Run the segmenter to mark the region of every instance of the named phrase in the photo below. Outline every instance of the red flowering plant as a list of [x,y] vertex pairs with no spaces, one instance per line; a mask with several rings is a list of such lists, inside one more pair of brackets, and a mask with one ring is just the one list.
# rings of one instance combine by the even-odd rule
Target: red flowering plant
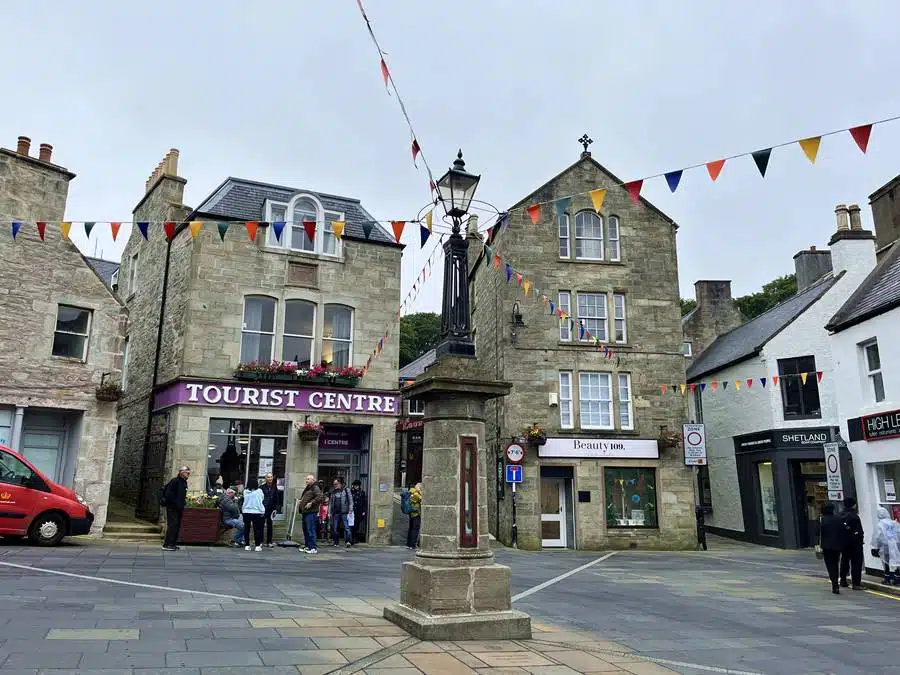
[[240,363],[235,372],[248,373],[266,373],[271,372],[269,363],[261,361],[253,361],[245,363]]
[[294,428],[301,433],[313,433],[320,434],[323,430],[323,424],[313,421],[304,421],[302,422],[298,420],[294,422]]

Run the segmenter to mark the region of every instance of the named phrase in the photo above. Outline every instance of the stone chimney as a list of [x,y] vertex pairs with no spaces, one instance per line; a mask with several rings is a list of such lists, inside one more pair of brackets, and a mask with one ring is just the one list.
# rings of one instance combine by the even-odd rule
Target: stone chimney
[[732,302],[731,280],[700,280],[695,283],[695,296],[698,306],[702,306],[708,308],[712,308],[722,303],[728,303]]
[[839,204],[835,207],[835,211],[837,222],[837,230],[838,232],[850,230],[849,210],[847,206],[843,204]]
[[39,159],[44,162],[51,163],[51,161],[53,146],[46,143],[42,143],[39,147]]
[[682,320],[684,340],[691,343],[692,356],[697,357],[719,336],[742,324],[744,318],[732,299],[731,280],[698,280],[695,284],[696,309]]
[[29,156],[30,147],[31,139],[25,136],[19,136],[17,140],[17,153],[21,155]]
[[159,163],[145,183],[145,192],[149,192],[163,176],[178,177],[178,169],[179,149],[172,148]]
[[850,225],[850,231],[857,231],[862,230],[860,207],[856,204],[852,204],[848,206]]
[[876,237],[876,246],[880,256],[884,256],[890,250],[889,246],[900,238],[900,174],[868,196],[873,220],[873,227]]
[[811,246],[808,250],[801,251],[794,255],[795,273],[798,292],[811,286],[832,270],[831,250],[817,250],[815,246]]
[[471,214],[468,219],[467,224],[467,237],[478,237],[478,225],[479,219],[476,214]]
[[[874,268],[876,262],[875,255],[875,236],[871,231],[862,229],[859,205],[847,206],[839,203],[835,208],[837,230],[828,242],[831,252],[832,269],[835,275],[843,272],[854,277],[858,276],[860,281]],[[798,277],[798,290],[800,281]]]

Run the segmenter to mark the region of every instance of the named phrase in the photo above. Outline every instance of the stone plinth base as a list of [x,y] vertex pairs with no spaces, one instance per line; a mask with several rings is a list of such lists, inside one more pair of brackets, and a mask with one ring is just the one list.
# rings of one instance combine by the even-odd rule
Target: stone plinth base
[[420,640],[433,641],[508,640],[531,639],[532,635],[530,617],[525,613],[513,610],[467,614],[441,615],[425,614],[398,603],[385,607],[384,617]]

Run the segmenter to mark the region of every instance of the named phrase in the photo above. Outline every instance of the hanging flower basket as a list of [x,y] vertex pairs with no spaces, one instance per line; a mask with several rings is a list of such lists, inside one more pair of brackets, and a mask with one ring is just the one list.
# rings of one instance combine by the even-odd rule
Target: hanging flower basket
[[677,448],[681,445],[682,438],[680,433],[676,431],[663,431],[657,440],[661,449],[670,449]]
[[316,441],[323,430],[323,426],[321,424],[314,422],[302,422],[297,421],[294,425],[298,432],[298,435],[301,441]]
[[104,402],[112,402],[117,401],[121,398],[122,390],[118,384],[114,383],[104,383],[96,388],[95,392],[96,400]]
[[546,444],[547,440],[546,432],[536,423],[527,429],[525,436],[526,441],[530,444],[537,446],[542,446]]

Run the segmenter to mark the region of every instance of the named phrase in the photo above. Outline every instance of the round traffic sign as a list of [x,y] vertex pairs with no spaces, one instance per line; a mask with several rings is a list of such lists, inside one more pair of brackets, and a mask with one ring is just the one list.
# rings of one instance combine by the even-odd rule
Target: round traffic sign
[[703,438],[702,434],[696,431],[690,431],[687,436],[687,441],[689,445],[695,446],[699,445],[703,442]]
[[510,443],[506,448],[505,452],[506,456],[510,463],[517,464],[523,461],[525,457],[525,450],[523,446],[517,443]]

